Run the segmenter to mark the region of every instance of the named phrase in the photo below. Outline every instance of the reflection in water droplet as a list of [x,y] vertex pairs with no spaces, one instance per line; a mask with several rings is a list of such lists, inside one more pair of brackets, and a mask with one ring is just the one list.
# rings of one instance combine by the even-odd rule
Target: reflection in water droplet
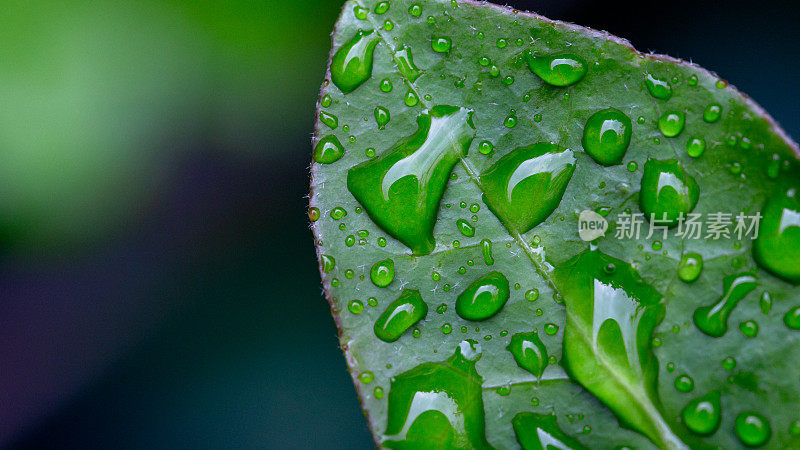
[[333,135],[328,135],[321,139],[316,146],[313,155],[314,161],[323,164],[331,164],[341,159],[344,154],[345,150],[337,136]]
[[537,331],[525,333],[517,333],[513,335],[510,344],[505,348],[511,352],[518,366],[530,372],[539,379],[548,364],[548,357],[546,347],[539,337]]
[[793,307],[786,312],[783,317],[784,324],[791,330],[800,330],[800,305],[798,305]]
[[703,116],[703,120],[708,123],[713,123],[719,120],[721,116],[722,112],[722,108],[720,104],[716,103],[712,103],[707,106],[704,111]]
[[711,435],[717,431],[721,422],[721,394],[719,390],[713,390],[707,394],[690,401],[683,409],[681,413],[681,419],[688,429],[694,433],[703,436]]
[[748,446],[759,446],[764,444],[771,438],[771,427],[767,418],[758,412],[752,411],[746,411],[738,414],[735,420],[735,428],[736,434],[741,442]]
[[427,305],[423,300],[418,290],[404,289],[399,297],[389,304],[382,314],[376,321],[373,328],[374,334],[380,339],[386,342],[393,342],[397,340],[410,328],[415,324],[427,316],[428,309]]
[[660,223],[672,226],[678,225],[680,214],[686,215],[691,212],[699,201],[700,188],[693,176],[689,175],[677,159],[663,160],[649,159],[645,164],[641,183],[640,202],[641,209],[649,220],[653,214],[655,219],[660,221],[667,219]]
[[583,131],[582,143],[585,151],[597,162],[605,166],[620,164],[627,151],[631,140],[632,131],[630,118],[621,111],[614,108],[608,108],[595,113],[588,119]]
[[680,280],[686,283],[694,282],[701,274],[703,267],[703,259],[701,255],[695,252],[688,252],[683,255],[678,267],[678,276]]
[[476,341],[468,340],[462,342],[451,357],[444,361],[423,363],[394,377],[388,396],[387,424],[385,433],[386,439],[380,443],[382,447],[403,449],[428,448],[434,442],[438,448],[469,448],[479,450],[492,449],[485,437],[485,420],[481,386],[483,380],[475,368],[475,363],[480,357],[480,347]]
[[348,189],[365,209],[372,220],[385,231],[405,244],[417,255],[429,254],[435,246],[433,231],[441,199],[453,166],[466,153],[475,134],[470,112],[464,109],[450,106],[438,106],[418,117],[418,130],[413,135],[401,140],[386,152],[349,170],[347,180]]
[[487,319],[498,313],[509,299],[510,294],[509,281],[501,272],[491,272],[473,281],[457,298],[456,303],[456,311],[459,316],[467,320],[478,321]]
[[461,234],[467,237],[473,237],[475,234],[475,227],[473,226],[467,221],[463,219],[458,219],[456,223],[457,227]]
[[526,53],[526,59],[529,69],[549,85],[562,87],[574,84],[581,80],[585,75],[587,71],[587,65],[583,59],[573,54],[566,53],[535,57],[530,53]]
[[351,40],[346,43],[337,51],[332,59],[330,68],[332,81],[343,93],[348,94],[354,91],[372,76],[374,50],[380,39],[373,30],[365,31],[360,29]]
[[[545,415],[532,412],[522,412],[515,415],[512,421],[513,428],[516,435],[517,440],[524,450],[546,449],[549,450],[586,450],[587,447],[583,445],[575,438],[568,435],[561,430],[558,425],[556,416],[552,414]],[[540,401],[535,397],[531,399],[532,405],[537,406]]]
[[706,144],[705,140],[701,137],[696,136],[689,139],[686,143],[686,151],[688,155],[694,158],[701,156],[704,152],[706,148]]
[[672,88],[668,81],[663,79],[657,78],[651,74],[647,74],[645,77],[645,85],[648,90],[653,97],[660,99],[665,100],[669,99],[672,95]]
[[743,274],[731,275],[724,278],[723,283],[723,294],[714,304],[697,308],[693,315],[693,320],[696,326],[704,333],[713,337],[721,337],[727,332],[728,326],[727,322],[730,315],[737,305],[744,297],[758,286],[758,281],[752,274],[744,273]]
[[659,117],[658,125],[659,129],[665,137],[676,137],[682,132],[685,125],[685,113],[678,111],[667,111]]
[[441,53],[447,53],[451,50],[452,46],[452,38],[445,36],[435,36],[431,38],[431,47],[434,52]]
[[753,245],[754,258],[759,265],[774,275],[796,285],[800,284],[800,202],[795,189],[790,189],[780,194],[776,194],[769,198],[761,213],[763,217],[760,223],[758,236]]
[[376,263],[371,267],[370,274],[370,278],[373,284],[379,287],[386,287],[393,281],[395,274],[394,263],[392,259],[387,259]]
[[555,144],[542,142],[531,146],[518,148],[501,158],[479,177],[484,190],[483,199],[491,211],[495,213],[507,227],[520,233],[525,233],[546,219],[558,206],[575,169],[575,158],[571,150],[561,148]]

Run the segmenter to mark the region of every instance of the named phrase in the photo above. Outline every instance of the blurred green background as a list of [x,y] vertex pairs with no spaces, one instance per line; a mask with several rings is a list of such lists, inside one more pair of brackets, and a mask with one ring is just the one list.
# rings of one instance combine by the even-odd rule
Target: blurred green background
[[[332,28],[343,2],[328,0],[278,1],[139,0],[69,1],[5,0],[0,15],[0,448],[371,448],[371,440],[337,344],[335,327],[323,299],[305,211],[315,102],[327,62]],[[703,2],[684,0],[635,4],[572,0],[508,1],[513,6],[608,31],[631,40],[635,47],[690,59],[722,75],[770,111],[792,136],[800,137],[799,12],[793,2]]]

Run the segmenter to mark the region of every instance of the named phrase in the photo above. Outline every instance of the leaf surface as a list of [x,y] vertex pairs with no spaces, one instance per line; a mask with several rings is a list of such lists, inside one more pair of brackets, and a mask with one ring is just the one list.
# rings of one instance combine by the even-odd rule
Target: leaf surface
[[[800,186],[797,147],[762,109],[719,77],[699,67],[667,57],[637,53],[626,41],[603,33],[488,4],[437,0],[357,1],[347,1],[335,31],[330,71],[322,89],[316,133],[309,216],[317,243],[324,289],[339,327],[342,346],[376,443],[389,448],[519,448],[552,439],[591,448],[667,448],[738,447],[760,435],[737,426],[753,410],[769,423],[768,446],[799,446],[796,400],[800,395],[797,306],[800,302],[800,202],[795,194]],[[687,214],[699,214],[704,221],[729,218],[729,237],[675,235]],[[711,391],[720,394],[720,424],[703,425],[702,410],[682,420],[681,411]],[[579,217],[604,218],[609,227],[589,244],[580,238]],[[734,236],[738,215],[760,216],[758,239]],[[646,214],[639,237],[628,235],[631,214]]]

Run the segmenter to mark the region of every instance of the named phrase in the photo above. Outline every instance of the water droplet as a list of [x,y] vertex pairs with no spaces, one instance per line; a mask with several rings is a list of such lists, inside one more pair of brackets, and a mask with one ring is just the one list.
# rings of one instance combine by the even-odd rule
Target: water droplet
[[727,331],[728,327],[727,322],[730,315],[737,305],[744,297],[758,286],[758,282],[752,274],[744,273],[743,274],[731,275],[724,278],[723,283],[723,294],[714,304],[697,308],[693,315],[693,321],[700,331],[712,337],[722,337]]
[[359,30],[352,39],[343,45],[335,54],[332,60],[330,69],[332,82],[344,93],[348,94],[354,91],[369,79],[372,75],[374,50],[381,39],[372,31]]
[[390,122],[390,112],[386,108],[382,106],[375,107],[374,114],[375,118],[378,125],[379,129],[385,129],[386,125]]
[[518,119],[517,119],[515,111],[511,110],[513,111],[504,119],[504,125],[508,128],[513,128],[517,125]]
[[333,102],[332,98],[330,94],[325,94],[322,98],[320,102],[321,106],[325,108],[327,108],[331,106]]
[[338,126],[338,119],[335,115],[322,111],[320,113],[320,121],[327,126],[332,129],[336,129]]
[[452,325],[449,323],[444,323],[441,328],[442,333],[446,335],[450,334],[452,331]]
[[413,107],[419,104],[419,98],[417,94],[413,90],[409,89],[406,93],[404,97],[404,101],[405,105],[409,107]]
[[701,156],[704,152],[706,148],[706,144],[705,140],[701,137],[695,136],[686,141],[686,151],[688,155],[694,158]]
[[539,297],[539,293],[538,289],[534,288],[527,291],[526,291],[525,295],[525,299],[531,302],[536,301]]
[[770,197],[762,211],[763,218],[760,223],[758,236],[754,243],[753,250],[756,262],[762,267],[774,275],[796,285],[800,284],[800,201],[794,188]]
[[365,371],[358,375],[360,376],[358,377],[361,382],[365,384],[369,384],[373,382],[374,381],[374,377],[373,373],[369,371]]
[[423,300],[418,290],[414,290],[404,289],[399,297],[389,304],[376,321],[373,328],[375,336],[386,342],[393,342],[399,339],[408,329],[427,316],[428,306]]
[[336,262],[333,256],[322,254],[320,258],[323,270],[324,273],[328,273],[332,271],[335,267]]
[[538,378],[541,378],[543,372],[548,364],[547,351],[545,346],[539,337],[537,331],[525,333],[517,333],[513,335],[510,344],[505,348],[511,352],[518,366],[530,372]]
[[704,111],[703,116],[703,120],[708,123],[712,123],[717,122],[720,118],[722,114],[722,108],[720,104],[716,103],[712,103],[707,106]]
[[363,304],[360,300],[355,299],[348,303],[348,310],[352,313],[357,315],[362,313],[364,309],[364,305]]
[[767,418],[758,412],[752,411],[746,411],[738,414],[735,420],[735,428],[736,434],[740,441],[746,445],[753,447],[765,444],[771,438],[771,427]]
[[383,79],[380,83],[379,88],[382,92],[387,93],[391,92],[393,89],[393,85],[390,79]]
[[394,280],[395,272],[394,263],[392,259],[387,259],[376,263],[371,267],[370,274],[370,278],[373,284],[379,287],[387,287]]
[[740,331],[748,338],[753,338],[757,336],[759,328],[758,324],[753,320],[748,320],[740,323],[739,326]]
[[544,326],[544,330],[547,335],[551,336],[556,335],[559,329],[559,326],[553,323],[546,323]]
[[[375,156],[375,149],[373,148],[369,148],[365,149],[365,156],[369,158],[371,158]],[[361,211],[356,211],[359,212]]]
[[640,206],[646,217],[650,218],[652,213],[657,220],[667,219],[662,223],[671,226],[677,225],[681,214],[686,215],[694,209],[699,199],[700,191],[699,185],[693,177],[689,175],[677,159],[663,160],[649,159],[645,164],[641,183]]
[[410,6],[408,10],[409,14],[413,17],[419,17],[422,15],[422,11],[423,11],[422,7],[419,3],[415,3]]
[[354,8],[354,13],[355,17],[359,20],[367,20],[368,8],[362,7],[358,5],[357,4]]
[[410,46],[405,46],[395,52],[395,58],[397,62],[398,68],[404,78],[405,78],[412,83],[416,81],[421,74],[420,69],[416,66],[414,62],[412,50]]
[[[568,435],[561,430],[558,425],[556,416],[553,414],[540,414],[532,412],[522,412],[515,415],[512,421],[513,428],[516,435],[517,440],[523,449],[570,450],[584,450],[587,448],[576,439]],[[539,400],[534,397],[531,401],[534,406],[539,405]]]
[[638,163],[635,161],[630,161],[627,165],[627,167],[626,167],[629,172],[635,172],[637,169],[638,171]]
[[452,48],[452,38],[445,36],[434,36],[431,40],[431,47],[434,52],[441,53],[448,53]]
[[722,365],[723,369],[727,371],[729,371],[733,370],[736,366],[736,362],[735,358],[731,357],[728,357],[723,360]]
[[699,253],[693,252],[688,252],[683,255],[679,264],[677,273],[680,280],[686,283],[691,283],[698,279],[703,269],[703,258]]
[[566,53],[537,57],[529,53],[526,56],[527,63],[530,70],[548,84],[555,86],[568,86],[576,83],[584,77],[587,71],[587,65],[583,59],[573,54]]
[[331,211],[329,216],[335,220],[339,220],[343,218],[347,215],[347,213],[345,209],[341,207],[334,207]]
[[694,388],[694,381],[689,375],[684,374],[677,377],[674,382],[675,389],[680,392],[685,393],[691,392]]
[[691,86],[696,86],[698,83],[698,79],[697,75],[694,74],[689,77],[688,84]]
[[389,234],[404,243],[417,255],[429,254],[435,246],[433,231],[440,202],[453,167],[460,157],[466,154],[474,135],[474,127],[471,120],[471,113],[465,109],[449,106],[438,106],[418,117],[418,130],[411,136],[401,140],[386,152],[349,170],[347,180],[348,188],[376,224]]
[[467,221],[463,219],[458,219],[456,223],[457,227],[461,234],[467,237],[473,237],[475,234],[475,227],[473,226]]
[[783,317],[784,324],[791,330],[800,330],[800,304],[788,310]]
[[384,30],[389,31],[391,31],[394,27],[394,23],[392,20],[388,19],[386,21],[385,19],[383,26]]
[[382,1],[378,2],[374,9],[375,14],[381,15],[386,13],[389,10],[390,6],[390,2],[388,1]]
[[385,238],[383,237],[379,237],[377,240],[378,245],[381,247],[385,247],[387,242]]
[[345,150],[338,138],[334,135],[329,135],[321,138],[314,150],[313,157],[314,161],[323,164],[331,164],[341,159],[344,154]]
[[491,272],[473,281],[457,298],[456,303],[456,311],[459,316],[467,320],[475,321],[479,321],[487,319],[498,313],[509,299],[510,294],[509,281],[501,272]]
[[666,137],[676,137],[683,131],[685,124],[685,113],[678,111],[667,111],[659,117],[658,126],[662,134]]
[[442,448],[470,448],[480,450],[492,449],[485,437],[485,421],[481,387],[483,380],[475,368],[475,363],[481,354],[477,341],[468,340],[462,342],[451,357],[441,362],[427,362],[396,376],[392,381],[388,396],[387,426],[384,434],[388,437],[380,446],[391,448],[427,448],[433,443]]
[[584,129],[582,143],[585,151],[597,162],[605,166],[615,165],[620,163],[625,155],[629,146],[632,132],[630,118],[621,111],[614,108],[608,108],[595,113],[588,119]]
[[492,242],[488,239],[484,239],[480,242],[482,254],[484,262],[488,267],[494,264],[494,259],[492,253]]
[[721,394],[719,390],[713,390],[708,393],[689,402],[683,409],[681,413],[682,420],[689,430],[696,434],[703,436],[707,436],[715,433],[719,428],[721,421]]
[[505,155],[479,177],[484,190],[483,200],[495,214],[509,227],[520,233],[525,233],[549,217],[559,204],[575,169],[575,158],[571,150],[561,148],[555,144],[543,142],[524,147],[520,147]]
[[657,78],[651,74],[647,74],[645,77],[645,83],[646,87],[652,96],[658,99],[666,100],[672,97],[672,88],[668,81],[664,79]]
[[318,208],[316,207],[310,207],[308,210],[308,216],[310,221],[312,222],[316,222],[320,217],[320,212]]

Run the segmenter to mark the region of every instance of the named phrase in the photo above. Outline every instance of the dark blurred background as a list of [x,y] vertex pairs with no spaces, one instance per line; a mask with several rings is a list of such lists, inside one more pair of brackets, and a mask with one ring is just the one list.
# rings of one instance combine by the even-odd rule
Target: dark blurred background
[[[335,327],[321,293],[311,235],[307,228],[306,201],[315,102],[327,62],[332,28],[343,2],[328,0],[139,0],[68,1],[4,0],[0,17],[0,448],[371,448],[371,440],[337,343]],[[629,39],[635,47],[692,60],[720,74],[764,106],[795,138],[800,137],[800,49],[799,14],[794,2],[677,0],[631,4],[602,1],[507,1],[514,7],[608,31]]]

